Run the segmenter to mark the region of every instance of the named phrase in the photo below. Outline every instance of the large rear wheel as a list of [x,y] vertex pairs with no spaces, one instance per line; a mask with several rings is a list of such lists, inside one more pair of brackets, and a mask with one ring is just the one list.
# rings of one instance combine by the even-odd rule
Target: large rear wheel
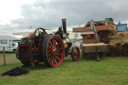
[[56,67],[62,64],[64,57],[64,46],[62,41],[60,37],[53,35],[48,35],[44,40],[42,44],[42,48],[41,52],[43,59],[44,63],[49,67]]

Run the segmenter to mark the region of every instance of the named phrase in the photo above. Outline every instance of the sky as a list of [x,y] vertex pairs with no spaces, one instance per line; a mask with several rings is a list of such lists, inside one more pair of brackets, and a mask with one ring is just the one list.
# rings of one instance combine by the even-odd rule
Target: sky
[[120,21],[124,23],[128,23],[128,4],[127,6],[128,0],[0,0],[0,34],[4,34],[18,32],[24,32],[33,30],[39,27],[42,27],[48,29],[52,29],[52,30],[61,26],[61,20],[62,18],[66,18],[67,20],[67,28],[71,28],[75,27],[82,26],[88,22],[91,19],[99,21],[99,20],[103,20],[106,18],[113,18],[115,23],[117,23]]

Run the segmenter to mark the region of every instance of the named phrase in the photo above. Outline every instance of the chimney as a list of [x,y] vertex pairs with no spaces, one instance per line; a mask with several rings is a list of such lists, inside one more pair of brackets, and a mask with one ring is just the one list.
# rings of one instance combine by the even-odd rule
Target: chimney
[[64,33],[67,34],[66,22],[66,19],[62,19],[62,25]]

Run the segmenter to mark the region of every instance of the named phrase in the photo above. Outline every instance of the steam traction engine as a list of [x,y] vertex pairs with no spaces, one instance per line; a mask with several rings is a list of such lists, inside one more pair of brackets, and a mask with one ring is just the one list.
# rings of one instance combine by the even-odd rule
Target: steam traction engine
[[[29,36],[25,38],[23,38],[21,42],[19,44],[17,49],[17,53],[16,55],[19,60],[25,65],[30,65],[31,63],[34,67],[34,65],[40,63],[38,62],[43,62],[49,67],[56,67],[62,64],[64,57],[65,56],[67,56],[69,52],[70,48],[72,45],[72,43],[68,41],[68,34],[66,28],[66,19],[62,19],[62,27],[59,27],[58,31],[54,34],[48,34],[44,28],[37,28],[34,32],[34,33],[29,34]],[[71,56],[73,60],[74,61],[78,61],[80,57],[80,52],[78,47],[73,47],[71,51]],[[62,29],[63,26],[63,31]]]

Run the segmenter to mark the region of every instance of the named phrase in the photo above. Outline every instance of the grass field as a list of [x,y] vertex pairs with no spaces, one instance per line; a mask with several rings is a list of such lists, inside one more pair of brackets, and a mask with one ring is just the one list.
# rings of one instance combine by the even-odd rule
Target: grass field
[[[73,62],[70,57],[65,57],[63,64],[61,66],[54,68],[47,68],[43,63],[35,67],[23,67],[23,68],[28,70],[31,72],[28,74],[15,77],[5,76],[4,77],[0,76],[0,85],[128,85],[128,57],[105,57],[99,62],[96,61],[92,58],[82,58],[77,62]],[[21,63],[17,61],[18,62],[8,64],[5,66],[1,65],[0,68],[0,74],[1,74],[16,67],[19,67],[23,65]],[[13,55],[15,54],[7,54],[8,56],[11,55],[10,57],[15,56]],[[11,59],[16,58],[14,57]]]
[[[6,62],[7,64],[19,62],[18,58],[17,60],[16,58],[16,54],[12,53],[7,53],[5,54],[6,58],[5,56],[6,60]],[[3,57],[3,53],[0,53],[0,65],[3,65],[4,63]]]

